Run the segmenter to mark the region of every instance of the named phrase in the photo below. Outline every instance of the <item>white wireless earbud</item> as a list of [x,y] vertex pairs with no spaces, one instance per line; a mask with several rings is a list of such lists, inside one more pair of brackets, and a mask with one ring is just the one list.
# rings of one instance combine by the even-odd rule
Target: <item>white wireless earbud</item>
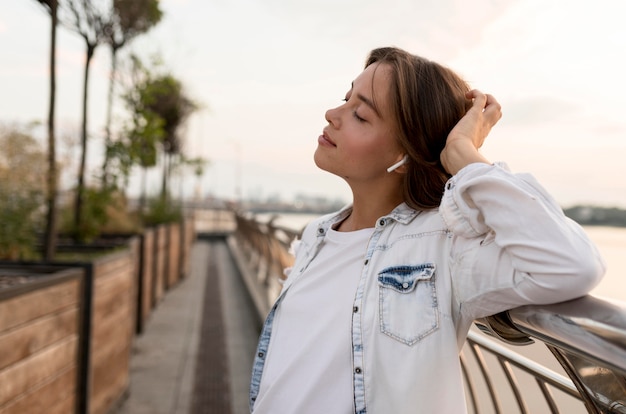
[[387,168],[387,172],[391,173],[392,172],[401,166],[405,164],[408,160],[408,155],[405,155],[400,161]]

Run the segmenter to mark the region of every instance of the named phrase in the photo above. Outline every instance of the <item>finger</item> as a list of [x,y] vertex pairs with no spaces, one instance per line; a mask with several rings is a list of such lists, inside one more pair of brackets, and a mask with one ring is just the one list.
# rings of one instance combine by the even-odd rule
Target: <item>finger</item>
[[473,101],[472,105],[472,109],[482,111],[487,104],[487,95],[476,89],[474,89],[467,92],[465,96]]
[[471,91],[466,92],[466,97],[469,99],[476,99],[477,97],[484,96],[484,95],[480,90],[476,89],[469,90]]
[[502,116],[501,106],[497,100],[491,95],[486,95],[486,105],[483,112],[484,116],[493,127],[496,123],[500,120]]
[[501,107],[500,103],[496,100],[494,96],[490,94],[486,94],[486,99],[485,108],[488,107],[493,106],[493,107],[498,109],[499,111],[501,108]]

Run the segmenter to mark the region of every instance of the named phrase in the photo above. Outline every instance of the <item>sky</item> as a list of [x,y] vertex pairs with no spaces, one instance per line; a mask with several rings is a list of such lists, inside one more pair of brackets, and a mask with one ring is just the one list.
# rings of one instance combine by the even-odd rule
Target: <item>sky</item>
[[[181,195],[257,198],[279,197],[287,201],[299,194],[350,201],[349,187],[340,179],[316,168],[312,156],[325,123],[324,111],[340,104],[353,79],[357,77],[370,50],[382,46],[397,46],[452,68],[477,89],[493,94],[503,106],[503,117],[487,139],[482,151],[492,161],[506,161],[513,171],[533,173],[563,207],[579,204],[626,207],[626,72],[626,30],[623,0],[582,1],[578,0],[411,0],[160,0],[165,17],[157,27],[133,42],[127,50],[147,59],[158,54],[172,74],[182,81],[187,92],[202,107],[189,120],[184,131],[184,152],[190,157],[203,157],[210,161],[200,181],[190,173],[177,181]],[[46,120],[48,95],[49,19],[35,0],[12,1],[0,4],[0,123],[27,123]],[[79,133],[85,48],[81,38],[61,27],[58,32],[57,131],[61,145],[58,156],[65,164],[64,185],[71,186],[78,163],[76,145]],[[101,163],[110,61],[107,46],[99,46],[92,63],[89,90],[89,130],[88,167],[93,175]],[[116,99],[114,114],[118,126],[126,114],[121,99]],[[127,188],[130,194],[138,193],[139,181],[136,173]],[[158,173],[150,173],[150,191],[158,191]]]

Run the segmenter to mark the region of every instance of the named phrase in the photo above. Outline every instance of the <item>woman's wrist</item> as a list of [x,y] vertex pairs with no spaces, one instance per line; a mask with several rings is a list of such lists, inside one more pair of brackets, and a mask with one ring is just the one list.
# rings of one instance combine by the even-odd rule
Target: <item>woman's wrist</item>
[[454,175],[463,168],[468,165],[474,163],[482,163],[491,164],[473,145],[471,142],[458,140],[447,144],[441,154],[440,158],[443,166],[449,174]]

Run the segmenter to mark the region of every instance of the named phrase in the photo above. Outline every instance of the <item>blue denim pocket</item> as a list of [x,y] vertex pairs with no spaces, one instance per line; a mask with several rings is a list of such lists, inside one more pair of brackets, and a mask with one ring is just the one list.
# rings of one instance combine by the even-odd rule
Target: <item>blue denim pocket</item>
[[439,324],[435,278],[435,265],[430,263],[416,265],[405,265],[389,267],[378,273],[379,295],[380,327],[381,332],[407,345],[413,345],[437,329]]

